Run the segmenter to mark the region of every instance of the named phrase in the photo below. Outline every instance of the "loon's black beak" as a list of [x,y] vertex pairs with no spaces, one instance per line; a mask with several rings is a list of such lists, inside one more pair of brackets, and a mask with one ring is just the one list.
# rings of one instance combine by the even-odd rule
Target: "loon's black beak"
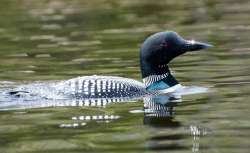
[[213,45],[205,43],[199,42],[192,40],[188,40],[186,41],[185,42],[185,50],[188,51],[196,51],[209,48],[213,47]]

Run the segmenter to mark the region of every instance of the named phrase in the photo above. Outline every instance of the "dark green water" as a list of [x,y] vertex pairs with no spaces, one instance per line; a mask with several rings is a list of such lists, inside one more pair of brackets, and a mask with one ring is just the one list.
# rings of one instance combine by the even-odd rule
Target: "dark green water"
[[[144,103],[140,101],[129,103],[117,103],[109,105],[104,108],[98,107],[55,107],[5,111],[0,111],[0,153],[20,152],[31,153],[47,153],[66,152],[72,153],[93,152],[136,152],[199,152],[242,153],[249,152],[250,146],[250,106],[249,102],[250,80],[250,2],[246,0],[237,1],[229,0],[212,0],[188,1],[164,0],[156,1],[124,0],[120,1],[110,0],[96,0],[86,1],[74,0],[70,1],[64,0],[1,0],[0,5],[0,71],[1,89],[19,84],[30,83],[37,81],[65,80],[73,77],[96,74],[103,75],[121,76],[140,80],[139,57],[139,46],[147,36],[153,33],[166,30],[176,31],[186,38],[209,42],[217,46],[204,52],[190,53],[176,59],[171,64],[172,69],[180,82],[184,85],[194,85],[208,87],[214,92],[202,94],[182,96],[182,102],[175,106],[168,117],[157,118],[142,112]],[[92,120],[87,119],[92,115]]]

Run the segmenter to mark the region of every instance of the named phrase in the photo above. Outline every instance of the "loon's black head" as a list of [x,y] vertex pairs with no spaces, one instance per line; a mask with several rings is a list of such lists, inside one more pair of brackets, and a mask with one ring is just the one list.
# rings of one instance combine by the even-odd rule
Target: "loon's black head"
[[189,51],[195,51],[203,49],[212,47],[212,45],[191,40],[185,40],[175,32],[168,31],[166,32],[160,32],[152,35],[145,40],[141,48],[140,55],[141,69],[142,77],[147,89],[154,90],[160,90],[169,88],[178,84],[178,81],[171,75],[167,64],[176,57]]

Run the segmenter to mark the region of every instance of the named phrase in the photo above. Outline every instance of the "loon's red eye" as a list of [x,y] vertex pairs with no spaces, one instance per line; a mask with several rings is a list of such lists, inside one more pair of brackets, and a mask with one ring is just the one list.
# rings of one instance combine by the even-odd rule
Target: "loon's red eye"
[[163,42],[159,45],[162,47],[168,47],[168,43],[167,42]]

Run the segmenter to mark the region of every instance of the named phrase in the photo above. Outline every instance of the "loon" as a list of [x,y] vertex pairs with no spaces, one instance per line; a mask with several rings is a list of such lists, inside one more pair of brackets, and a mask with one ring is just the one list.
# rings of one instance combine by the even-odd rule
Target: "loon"
[[[68,80],[55,83],[46,88],[50,94],[53,93],[55,95],[66,95],[71,97],[84,99],[89,98],[105,98],[128,97],[139,97],[147,94],[156,93],[168,93],[173,92],[177,89],[182,87],[179,82],[175,79],[170,70],[168,66],[169,62],[176,57],[189,51],[195,51],[212,47],[212,45],[205,43],[199,42],[192,40],[185,40],[179,35],[175,32],[171,31],[166,31],[164,32],[159,32],[152,35],[147,38],[142,45],[140,51],[140,62],[141,72],[143,83],[135,80],[121,77],[107,76],[95,76],[97,75],[79,77]],[[40,84],[36,84],[31,86],[29,85],[23,86],[13,91],[9,92],[12,95],[16,95],[31,93],[34,95],[38,94],[46,85]]]

